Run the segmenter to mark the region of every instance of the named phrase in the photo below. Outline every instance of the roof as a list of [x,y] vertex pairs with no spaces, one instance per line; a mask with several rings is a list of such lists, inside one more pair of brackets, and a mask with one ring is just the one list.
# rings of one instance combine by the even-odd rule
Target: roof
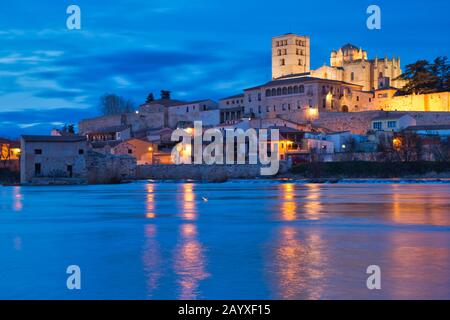
[[281,78],[275,79],[266,83],[266,84],[243,90],[246,91],[256,89],[264,87],[280,85],[297,84],[295,83],[309,82],[316,81],[327,82],[344,84],[352,86],[363,87],[363,86],[336,80],[333,80],[320,78],[308,76],[301,77],[296,77],[293,75],[289,78]]
[[123,131],[131,127],[128,125],[119,125],[121,126],[116,126],[104,127],[96,130],[92,130],[88,133],[104,133],[119,132]]
[[243,98],[244,96],[244,95],[242,92],[241,94],[237,94],[235,95],[229,96],[225,98],[220,99],[220,100],[224,100],[236,98]]
[[349,43],[345,44],[345,45],[341,47],[342,51],[351,50],[358,50],[360,49],[356,46],[350,43]]
[[278,129],[280,133],[303,133],[303,131],[298,130],[294,128],[282,126],[271,126],[267,128],[270,129]]
[[19,141],[11,140],[3,138],[0,138],[0,144],[5,144],[9,145],[10,148],[13,148],[20,147],[20,143]]
[[450,124],[445,124],[441,125],[420,125],[407,127],[406,130],[411,130],[415,131],[424,130],[446,130],[450,130]]
[[22,135],[21,137],[27,142],[83,142],[87,140],[88,139],[84,136],[75,135],[71,136],[54,136],[34,135]]
[[378,116],[372,119],[372,121],[383,120],[396,120],[401,118],[405,116],[408,116],[408,114],[387,114],[379,116]]
[[117,140],[113,140],[115,141],[94,141],[90,143],[92,147],[92,148],[96,149],[103,148],[106,146],[115,147],[121,144],[124,141]]
[[162,105],[166,107],[170,106],[181,105],[189,103],[189,102],[182,101],[178,100],[170,99],[159,99],[152,101],[149,103],[144,104],[149,106],[154,105]]

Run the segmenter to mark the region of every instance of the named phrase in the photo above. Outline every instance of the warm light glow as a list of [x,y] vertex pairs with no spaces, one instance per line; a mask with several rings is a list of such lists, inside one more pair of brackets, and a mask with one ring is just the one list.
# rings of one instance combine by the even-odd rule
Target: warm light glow
[[281,189],[283,202],[282,201],[281,207],[281,211],[282,219],[286,221],[291,221],[296,219],[296,211],[297,207],[294,196],[295,196],[295,189],[294,184],[290,183],[285,183],[287,184],[282,184],[280,185]]
[[194,220],[196,219],[197,211],[195,200],[195,194],[193,190],[193,184],[189,184],[187,183],[182,185],[183,197],[182,208],[183,212],[182,215],[185,220]]
[[394,138],[393,141],[393,147],[396,149],[400,149],[402,145],[402,140],[399,138]]
[[148,150],[150,152],[154,151],[153,150],[153,147],[149,147]]
[[194,299],[198,297],[198,289],[200,282],[209,276],[206,270],[206,265],[204,251],[202,244],[196,239],[197,235],[197,227],[193,224],[183,224],[180,228],[180,241],[176,249],[174,258],[175,262],[174,269],[178,277],[177,284],[178,282],[180,290],[179,299]]
[[308,112],[309,117],[316,117],[318,114],[318,109],[314,108],[310,108],[309,107]]
[[147,193],[146,200],[146,217],[150,219],[157,217],[154,211],[155,208],[154,203],[154,184],[148,184],[146,188]]

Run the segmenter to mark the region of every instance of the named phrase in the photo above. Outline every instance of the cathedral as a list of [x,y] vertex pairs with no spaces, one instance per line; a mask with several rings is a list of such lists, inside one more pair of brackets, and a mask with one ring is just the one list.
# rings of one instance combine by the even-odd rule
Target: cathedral
[[400,88],[405,84],[400,80],[394,80],[403,73],[400,64],[400,58],[368,59],[368,52],[349,43],[336,51],[331,51],[330,62],[330,66],[325,65],[315,70],[310,70],[310,42],[309,37],[300,36],[293,34],[287,34],[282,36],[273,38],[272,43],[272,78],[275,80],[283,77],[287,77],[302,74],[317,78],[333,80],[345,82],[362,86],[362,91],[373,91],[379,89],[386,89],[391,87]]

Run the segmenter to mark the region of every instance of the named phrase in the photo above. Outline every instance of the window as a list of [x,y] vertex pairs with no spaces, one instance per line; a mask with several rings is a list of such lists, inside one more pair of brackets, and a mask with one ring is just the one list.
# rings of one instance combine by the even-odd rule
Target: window
[[71,165],[67,165],[67,171],[70,178],[74,177],[73,176],[73,166]]
[[280,62],[280,66],[284,66],[285,64],[285,59],[281,59]]
[[35,176],[37,176],[41,175],[41,163],[35,163]]
[[78,152],[79,155],[83,155],[84,153],[84,149],[79,149]]
[[300,58],[298,61],[298,65],[301,66],[303,65],[302,61]]
[[268,89],[266,91],[266,97],[269,97],[271,95],[271,91],[272,90]]
[[248,102],[252,102],[251,95],[250,93],[248,96]]
[[277,52],[278,56],[281,56],[281,50],[279,48]]
[[322,107],[325,108],[326,108],[326,99],[323,99],[322,103]]
[[351,81],[354,81],[354,72],[351,72]]
[[299,93],[304,93],[304,87],[305,86],[301,85],[299,87]]
[[359,96],[357,96],[356,99],[356,101],[359,101]]
[[190,112],[189,111],[189,107],[186,107],[186,113]]
[[261,101],[261,93],[258,93],[258,101]]
[[261,106],[258,106],[258,113],[261,113]]
[[388,128],[396,128],[397,124],[397,122],[395,121],[388,121]]
[[133,154],[132,149],[128,149],[128,154],[132,154],[132,152]]
[[293,90],[294,94],[297,94],[299,91],[298,86],[294,86]]
[[286,95],[287,93],[287,88],[285,87],[283,87],[282,92],[283,95]]
[[281,95],[281,88],[277,88],[277,94],[275,95]]
[[35,149],[34,152],[36,155],[41,155],[42,153],[42,149]]
[[293,90],[292,87],[288,87],[288,94],[292,94]]
[[373,129],[376,130],[381,130],[382,128],[382,122],[373,122]]

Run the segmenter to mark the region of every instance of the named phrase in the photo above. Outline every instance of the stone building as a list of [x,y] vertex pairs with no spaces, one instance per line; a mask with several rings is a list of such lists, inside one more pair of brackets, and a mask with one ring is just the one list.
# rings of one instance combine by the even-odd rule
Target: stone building
[[204,100],[201,100],[189,102],[181,103],[174,105],[168,107],[168,126],[171,128],[176,128],[180,122],[187,122],[202,121],[203,126],[214,126],[220,124],[220,113],[218,104],[212,100],[208,99]]
[[391,86],[397,88],[403,87],[404,81],[395,79],[403,73],[400,64],[400,57],[389,59],[386,57],[383,59],[368,59],[368,55],[366,51],[351,44],[347,44],[336,51],[332,51],[330,59],[330,66],[323,66],[311,72],[311,75],[316,77],[335,80],[343,81],[360,85],[364,91],[372,91],[381,88],[386,88]]
[[304,73],[308,73],[310,70],[310,39],[306,36],[301,36],[291,33],[290,33],[272,38],[272,78],[275,79],[285,76]]
[[21,137],[21,154],[20,165],[21,183],[32,183],[41,180],[49,179],[54,180],[60,179],[70,181],[77,180],[84,183],[87,178],[86,158],[87,148],[87,139],[83,136],[37,136],[25,135]]

